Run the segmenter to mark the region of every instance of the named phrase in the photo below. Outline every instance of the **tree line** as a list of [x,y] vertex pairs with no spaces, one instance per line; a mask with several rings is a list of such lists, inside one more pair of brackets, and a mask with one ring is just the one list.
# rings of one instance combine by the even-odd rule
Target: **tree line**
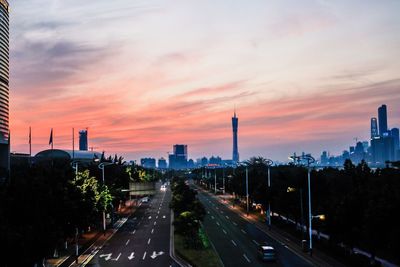
[[[400,209],[400,170],[395,168],[387,168],[372,170],[364,161],[355,166],[350,160],[346,160],[342,169],[328,168],[320,170],[312,169],[311,176],[312,214],[316,215],[325,214],[326,221],[313,220],[313,228],[330,236],[328,245],[333,247],[340,243],[350,249],[356,247],[363,249],[369,252],[372,256],[379,255],[390,258],[398,263],[400,262],[398,254],[400,247],[398,240],[400,232],[396,215]],[[234,193],[238,199],[245,199],[246,193],[245,177],[246,167],[248,171],[250,203],[261,203],[265,212],[268,201],[270,201],[272,211],[285,216],[299,223],[302,223],[300,202],[303,202],[304,223],[308,223],[308,197],[307,166],[291,165],[274,166],[270,167],[271,177],[271,187],[267,187],[267,165],[265,159],[258,157],[251,159],[243,165],[236,168],[230,168],[210,170],[200,169],[193,171],[197,177],[210,187],[214,185],[214,171],[218,175],[218,188],[222,188],[222,181],[221,177],[225,176],[225,188],[227,192]],[[211,171],[212,175],[207,176]]]
[[107,162],[114,163],[105,168],[106,177],[104,185],[102,181],[102,172],[98,167],[98,163],[79,165],[80,172],[76,173],[68,160],[57,160],[38,162],[29,166],[20,166],[12,168],[10,178],[4,183],[0,185],[0,241],[3,245],[0,251],[3,266],[31,266],[35,263],[42,262],[44,258],[51,257],[56,251],[64,248],[66,243],[74,242],[76,231],[81,233],[90,229],[102,230],[102,212],[113,213],[121,202],[125,201],[128,195],[121,190],[129,188],[129,182],[137,182],[152,181],[160,178],[161,174],[152,170],[148,170],[136,165],[128,165],[124,162],[122,157],[101,158],[101,162]]

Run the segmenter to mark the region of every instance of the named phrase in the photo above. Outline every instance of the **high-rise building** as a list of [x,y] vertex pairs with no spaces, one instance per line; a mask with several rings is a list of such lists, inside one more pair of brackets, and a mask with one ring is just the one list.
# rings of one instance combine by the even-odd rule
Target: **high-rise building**
[[9,170],[10,156],[9,131],[9,3],[5,0],[0,0],[0,179],[6,176]]
[[372,119],[371,117],[371,139],[377,138],[379,135],[378,131],[377,118],[373,117]]
[[79,150],[82,151],[88,151],[88,130],[83,130],[79,131]]
[[379,135],[382,136],[386,133],[387,133],[388,129],[387,114],[387,107],[386,105],[382,105],[382,106],[378,108],[378,111]]
[[169,168],[174,169],[186,169],[187,167],[188,162],[187,145],[182,145],[178,144],[173,146],[173,154],[169,154]]
[[141,161],[141,166],[145,168],[155,169],[156,167],[156,159],[154,158],[142,158]]
[[391,130],[391,135],[393,139],[394,148],[395,152],[395,160],[400,160],[400,155],[399,132],[399,128],[394,128],[392,129]]
[[159,159],[158,162],[158,169],[167,169],[168,165],[167,167],[167,163],[166,159],[164,159],[163,157]]
[[236,115],[236,110],[234,113],[234,117],[232,117],[232,121],[233,139],[233,150],[232,159],[233,163],[235,163],[239,162],[238,142],[238,119]]

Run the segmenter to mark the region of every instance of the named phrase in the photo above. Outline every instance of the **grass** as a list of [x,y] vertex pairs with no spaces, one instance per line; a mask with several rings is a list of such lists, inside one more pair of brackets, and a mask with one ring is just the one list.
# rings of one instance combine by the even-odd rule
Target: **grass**
[[207,237],[202,228],[201,228],[199,233],[201,241],[203,245],[203,249],[189,249],[184,247],[184,242],[182,236],[176,233],[174,237],[175,246],[175,250],[177,254],[193,266],[202,267],[222,267],[219,257],[211,245]]

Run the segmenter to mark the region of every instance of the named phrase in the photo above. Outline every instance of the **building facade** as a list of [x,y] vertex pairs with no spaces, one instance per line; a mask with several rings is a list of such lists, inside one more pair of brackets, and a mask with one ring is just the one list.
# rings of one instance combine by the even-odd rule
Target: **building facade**
[[173,154],[169,154],[169,168],[172,169],[185,169],[187,168],[188,160],[187,145],[185,145],[177,144],[173,146]]
[[0,178],[6,176],[8,172],[9,168],[10,159],[9,128],[9,3],[5,0],[0,0]]
[[379,135],[378,129],[377,120],[374,116],[372,119],[371,117],[371,139],[377,138]]
[[141,166],[145,168],[155,169],[156,167],[156,159],[154,158],[142,158],[141,161]]
[[232,121],[233,139],[233,147],[232,160],[234,164],[238,163],[239,161],[238,143],[238,119],[236,115],[236,112],[234,112],[234,117],[232,117]]
[[385,135],[386,132],[387,134],[388,128],[387,110],[387,106],[386,105],[382,105],[382,106],[378,108],[378,112],[379,134],[381,136]]
[[79,132],[79,150],[82,151],[88,151],[88,131],[86,130],[82,130],[80,131]]

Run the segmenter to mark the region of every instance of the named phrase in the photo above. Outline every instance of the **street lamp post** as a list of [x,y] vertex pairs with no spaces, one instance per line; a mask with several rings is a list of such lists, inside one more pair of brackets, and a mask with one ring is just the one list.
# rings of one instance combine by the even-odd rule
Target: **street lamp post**
[[300,158],[307,161],[308,177],[308,190],[309,218],[309,242],[310,256],[312,256],[312,222],[313,216],[312,216],[311,197],[311,192],[310,181],[311,171],[310,164],[314,163],[315,161],[315,159],[309,154],[305,155],[304,155]]
[[247,217],[249,214],[249,199],[248,184],[248,168],[246,165],[246,201],[247,213]]
[[217,194],[217,177],[216,170],[215,168],[214,175],[214,193]]
[[[103,162],[98,165],[98,168],[102,170],[102,181],[103,187],[105,184],[105,176],[104,167],[110,165],[114,164],[113,163],[107,162]],[[102,216],[103,218],[102,217],[103,223],[103,231],[105,235],[106,227],[106,221],[105,206],[103,212]]]
[[[271,186],[270,173],[270,168],[273,163],[273,161],[269,159],[266,159],[267,170],[268,182],[268,192],[270,193]],[[269,230],[271,230],[271,209],[270,196],[268,196],[268,208],[267,217]]]

